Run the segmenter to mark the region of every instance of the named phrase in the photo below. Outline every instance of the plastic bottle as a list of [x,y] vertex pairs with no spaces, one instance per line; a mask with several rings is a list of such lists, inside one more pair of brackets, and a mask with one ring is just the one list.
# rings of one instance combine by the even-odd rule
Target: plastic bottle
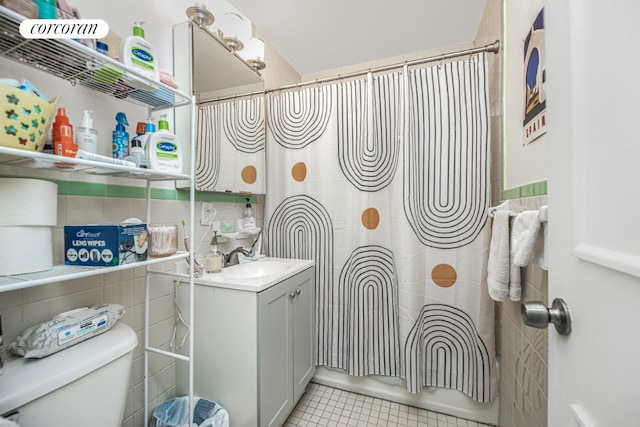
[[35,0],[35,3],[38,7],[38,19],[57,19],[58,15],[56,7],[56,0]]
[[78,148],[77,144],[75,144],[73,136],[73,128],[70,123],[64,107],[59,107],[53,125],[53,136],[54,154],[67,157],[75,157]]
[[148,167],[148,151],[147,146],[148,140],[151,135],[156,132],[156,126],[153,122],[153,119],[150,117],[148,117],[145,124],[144,133],[140,138],[144,152],[145,157],[144,162],[146,167]]
[[150,169],[161,170],[167,172],[178,173],[182,173],[183,167],[182,148],[179,140],[176,135],[169,132],[169,126],[166,120],[166,115],[163,115],[159,121],[159,131],[150,135],[146,141],[147,145],[147,164]]
[[247,203],[243,214],[243,228],[246,230],[251,230],[255,228],[256,224],[255,216],[254,211],[249,202],[249,199],[247,199]]
[[58,107],[54,122],[52,126],[52,138],[54,142],[60,140],[60,127],[64,125],[71,126],[69,120],[68,116],[66,114],[66,109],[63,107]]
[[159,82],[160,81],[159,72],[159,66],[155,57],[155,51],[151,43],[144,39],[144,30],[142,27],[143,22],[135,22],[132,36],[125,37],[122,42],[120,54],[123,64],[135,70],[139,73],[149,78]]
[[131,139],[129,147],[129,156],[133,158],[133,160],[139,167],[146,168],[146,156],[145,147],[146,145],[144,140],[145,130],[146,127],[145,122],[138,122],[136,129],[136,136]]
[[112,134],[112,145],[113,157],[119,159],[123,159],[128,156],[128,152],[129,136],[126,130],[125,126],[128,126],[128,122],[125,113],[119,112],[115,117],[117,124],[115,129]]
[[96,129],[93,128],[93,121],[92,117],[93,111],[89,110],[85,110],[83,113],[82,125],[76,129],[76,142],[79,149],[95,154],[98,154],[98,135]]
[[211,242],[211,246],[205,257],[205,273],[216,273],[222,271],[223,262],[222,253],[218,251],[217,244],[218,244],[217,237],[217,231]]
[[71,125],[62,124],[59,128],[59,132],[58,139],[54,140],[54,144],[55,154],[58,155],[68,157],[75,157],[78,149],[78,145],[74,142],[73,133]]

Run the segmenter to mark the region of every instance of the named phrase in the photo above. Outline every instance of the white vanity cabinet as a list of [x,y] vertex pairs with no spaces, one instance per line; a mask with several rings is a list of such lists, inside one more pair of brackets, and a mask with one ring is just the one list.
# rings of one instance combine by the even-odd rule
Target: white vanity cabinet
[[260,409],[260,426],[281,426],[304,392],[306,386],[316,371],[315,293],[313,269],[309,269],[260,293],[258,297],[259,379]]
[[[316,368],[315,291],[315,271],[312,261],[291,260],[294,267],[279,279],[258,280],[244,279],[237,283],[212,280],[215,275],[207,275],[195,280],[194,364],[194,394],[217,402],[228,411],[230,425],[241,427],[266,426],[279,426],[283,424],[313,376]],[[186,373],[178,370],[178,394],[186,387]]]

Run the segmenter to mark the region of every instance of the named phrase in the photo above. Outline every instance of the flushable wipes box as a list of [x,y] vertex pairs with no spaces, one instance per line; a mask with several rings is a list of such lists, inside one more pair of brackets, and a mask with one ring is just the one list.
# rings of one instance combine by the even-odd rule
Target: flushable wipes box
[[147,260],[148,236],[146,224],[117,224],[113,225],[98,225],[64,226],[65,256],[65,265],[96,266],[115,266],[143,261]]

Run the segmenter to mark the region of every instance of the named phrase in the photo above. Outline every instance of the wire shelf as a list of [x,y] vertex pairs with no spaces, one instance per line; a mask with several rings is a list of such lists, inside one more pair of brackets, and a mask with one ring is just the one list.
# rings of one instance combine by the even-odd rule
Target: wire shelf
[[8,276],[0,276],[0,293],[10,291],[68,280],[100,275],[108,273],[142,267],[172,261],[182,260],[188,256],[188,252],[177,252],[176,254],[161,258],[149,258],[145,261],[109,267],[93,267],[60,265],[56,265],[50,270],[39,272]]
[[76,158],[63,157],[56,155],[0,146],[0,165],[13,166],[24,168],[46,170],[50,170],[63,173],[80,173],[92,175],[110,176],[130,178],[153,181],[190,180],[190,175],[141,168],[133,166],[126,166],[115,164]]
[[121,99],[156,110],[190,104],[190,96],[159,83],[128,69],[122,64],[83,45],[77,41],[65,39],[24,39],[19,32],[19,25],[26,18],[0,5],[0,56],[34,68],[68,81],[74,85],[79,85]]

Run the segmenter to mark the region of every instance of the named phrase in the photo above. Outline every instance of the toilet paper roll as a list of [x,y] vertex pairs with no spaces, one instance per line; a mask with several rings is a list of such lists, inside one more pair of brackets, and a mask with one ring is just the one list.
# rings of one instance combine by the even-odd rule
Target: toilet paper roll
[[0,213],[0,226],[28,225],[33,226],[55,226],[57,218],[57,184],[45,180],[14,178],[0,178]]
[[0,275],[12,275],[36,272],[48,270],[53,267],[52,242],[52,229],[48,227],[22,226],[15,226],[13,227],[0,227]]

